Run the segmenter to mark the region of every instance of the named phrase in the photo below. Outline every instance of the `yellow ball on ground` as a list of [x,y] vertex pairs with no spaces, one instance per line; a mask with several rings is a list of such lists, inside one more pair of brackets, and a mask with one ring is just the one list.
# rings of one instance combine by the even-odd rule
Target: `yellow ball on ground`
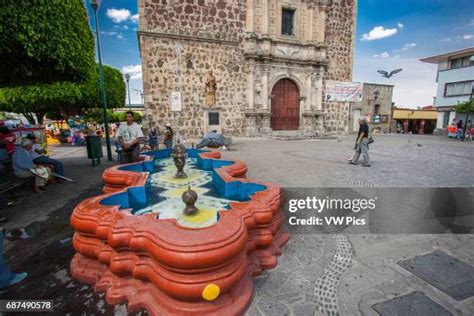
[[220,288],[218,285],[214,284],[209,284],[203,289],[202,294],[202,296],[205,300],[209,301],[213,301],[218,298],[218,297],[220,294]]

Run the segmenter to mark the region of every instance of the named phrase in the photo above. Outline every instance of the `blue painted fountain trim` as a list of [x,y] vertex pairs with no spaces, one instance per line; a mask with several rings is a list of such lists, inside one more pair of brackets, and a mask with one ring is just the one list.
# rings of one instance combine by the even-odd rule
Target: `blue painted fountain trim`
[[[210,151],[209,150],[191,149],[187,149],[188,158],[197,158],[198,167],[203,170],[212,171],[212,176],[213,184],[218,194],[227,199],[241,201],[248,201],[253,194],[266,189],[265,185],[249,182],[234,181],[228,182],[224,181],[215,170],[216,169],[234,164],[234,162],[225,160],[208,158],[203,158],[198,154]],[[123,208],[140,208],[144,207],[148,204],[147,191],[146,186],[127,187],[127,190],[114,194],[101,200],[100,204],[112,206],[119,205]],[[141,163],[129,164],[119,167],[118,170],[126,171],[145,172],[153,172],[155,164],[154,159],[162,159],[171,157],[172,149],[163,149],[145,153],[145,155],[152,156],[153,160],[143,161]]]

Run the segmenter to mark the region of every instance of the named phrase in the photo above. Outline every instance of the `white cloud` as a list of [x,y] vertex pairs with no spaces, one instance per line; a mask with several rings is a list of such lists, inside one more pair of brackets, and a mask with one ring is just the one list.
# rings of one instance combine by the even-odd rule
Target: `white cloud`
[[122,73],[126,74],[126,73],[130,74],[132,80],[139,79],[143,78],[142,77],[142,69],[141,65],[130,65],[122,67]]
[[111,36],[115,36],[119,39],[123,39],[123,34],[119,32],[111,31],[101,31],[101,34]]
[[[394,91],[393,100],[397,106],[402,106],[412,108],[419,106],[431,105],[437,90],[436,85],[436,75],[437,65],[423,63],[415,58],[394,58],[390,57],[382,60],[368,57],[358,59],[355,65],[354,82],[367,82],[394,85]],[[376,70],[381,70],[390,71],[398,68],[403,68],[402,72],[389,79],[383,78]]]
[[108,35],[113,36],[119,34],[119,33],[112,31],[108,32],[104,31],[99,32],[104,35]]
[[115,9],[111,8],[113,9],[107,9],[106,14],[109,18],[111,18],[113,22],[118,23],[119,23],[123,22],[127,20],[131,17],[131,13],[129,10],[125,9]]
[[394,58],[400,58],[400,55],[395,55]]
[[377,26],[372,29],[369,33],[363,34],[361,40],[364,41],[369,41],[376,40],[388,37],[395,35],[398,31],[396,28],[388,29],[386,29],[382,26]]
[[474,19],[473,19],[469,22],[468,26],[474,26]]
[[415,43],[410,43],[406,44],[400,49],[393,50],[398,52],[405,51],[406,51],[417,46],[417,44]]
[[399,29],[403,29],[404,28],[404,24],[400,23],[398,23],[397,26]]
[[445,38],[443,38],[439,41],[444,42],[449,42],[453,40],[449,37]]
[[130,20],[136,23],[136,21],[137,23],[139,19],[139,15],[137,14],[133,15],[130,17]]
[[388,52],[384,52],[380,54],[374,54],[373,57],[378,58],[387,58],[389,57],[389,53]]
[[469,40],[474,38],[474,35],[470,34],[466,35],[464,35],[461,37],[465,40]]

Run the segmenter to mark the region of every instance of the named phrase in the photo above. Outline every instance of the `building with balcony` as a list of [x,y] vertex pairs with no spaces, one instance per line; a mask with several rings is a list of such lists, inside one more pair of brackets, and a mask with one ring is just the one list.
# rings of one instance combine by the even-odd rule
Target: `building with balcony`
[[466,114],[456,113],[455,108],[458,103],[468,101],[474,84],[474,47],[473,47],[421,59],[422,62],[430,63],[438,65],[436,80],[438,84],[437,93],[434,101],[434,105],[438,111],[437,125],[436,130],[447,130],[447,128],[452,122],[461,120],[466,121]]
[[146,117],[146,121],[154,121],[161,125],[169,122],[189,138],[200,137],[209,130],[215,129],[227,135],[242,136],[257,136],[279,131],[294,131],[311,134],[343,133],[348,131],[349,107],[347,103],[323,102],[325,80],[352,81],[356,4],[356,0],[190,0],[186,1],[172,0],[165,1],[139,0],[140,29],[138,33],[142,62]]

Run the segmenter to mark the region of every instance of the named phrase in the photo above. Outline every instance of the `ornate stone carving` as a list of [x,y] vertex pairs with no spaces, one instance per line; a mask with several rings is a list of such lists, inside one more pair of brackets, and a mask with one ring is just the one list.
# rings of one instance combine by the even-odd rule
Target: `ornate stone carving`
[[187,178],[187,174],[183,170],[186,163],[186,149],[184,145],[180,143],[179,139],[177,143],[174,147],[172,152],[172,156],[174,161],[174,163],[177,168],[177,172],[175,175],[176,178],[181,179]]
[[300,54],[301,50],[298,48],[294,48],[287,46],[282,46],[280,47],[276,47],[276,52],[280,55],[284,57],[298,57]]
[[206,105],[210,107],[215,106],[216,102],[216,98],[217,82],[215,76],[214,76],[212,71],[211,70],[205,80],[205,85],[206,101]]

